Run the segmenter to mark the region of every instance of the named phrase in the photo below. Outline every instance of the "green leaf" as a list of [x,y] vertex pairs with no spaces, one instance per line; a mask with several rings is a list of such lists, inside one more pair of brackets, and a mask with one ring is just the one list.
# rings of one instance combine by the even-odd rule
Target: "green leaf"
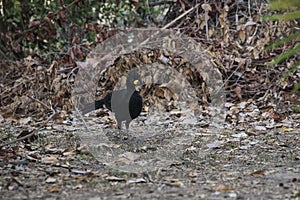
[[294,86],[293,91],[293,92],[297,92],[300,88],[300,81]]
[[286,0],[285,1],[281,0],[272,0],[274,1],[270,1],[270,10],[276,10],[289,9],[295,7],[300,7],[300,1],[298,0],[290,0],[286,1]]
[[269,65],[273,66],[283,61],[284,60],[289,58],[299,52],[300,52],[300,44],[299,44],[294,47],[295,48],[290,49],[283,53],[278,56],[269,63]]
[[282,79],[283,81],[287,79],[286,78],[290,76],[296,72],[298,67],[300,66],[300,60],[299,60],[294,64],[292,65],[288,71],[288,72],[285,73],[282,77]]
[[297,11],[285,13],[286,14],[281,14],[269,16],[264,16],[263,15],[262,20],[267,21],[285,20],[287,20],[300,19],[300,10],[297,10]]
[[300,31],[297,32],[286,37],[280,40],[273,43],[265,48],[266,51],[269,51],[279,46],[297,39],[299,36],[300,38]]

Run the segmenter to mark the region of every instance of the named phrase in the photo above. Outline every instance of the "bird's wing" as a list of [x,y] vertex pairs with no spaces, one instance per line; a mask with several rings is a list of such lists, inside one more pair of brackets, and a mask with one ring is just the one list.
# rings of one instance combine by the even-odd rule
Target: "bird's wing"
[[132,119],[134,119],[139,116],[140,112],[141,113],[143,105],[143,100],[140,94],[138,93],[140,92],[135,91],[132,95],[130,99],[129,106],[130,114]]
[[115,112],[123,108],[126,104],[126,103],[129,104],[129,100],[130,96],[128,96],[128,91],[125,89],[120,89],[122,90],[113,91],[113,92],[110,99],[111,101],[111,105],[110,103],[112,111]]

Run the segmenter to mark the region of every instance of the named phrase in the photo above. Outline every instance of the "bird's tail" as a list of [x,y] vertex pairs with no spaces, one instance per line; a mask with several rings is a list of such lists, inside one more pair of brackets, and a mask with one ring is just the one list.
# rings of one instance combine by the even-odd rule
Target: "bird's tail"
[[98,100],[94,102],[86,104],[83,109],[81,109],[82,114],[86,114],[95,110],[103,107],[104,103],[105,105],[104,99],[100,99],[102,100]]

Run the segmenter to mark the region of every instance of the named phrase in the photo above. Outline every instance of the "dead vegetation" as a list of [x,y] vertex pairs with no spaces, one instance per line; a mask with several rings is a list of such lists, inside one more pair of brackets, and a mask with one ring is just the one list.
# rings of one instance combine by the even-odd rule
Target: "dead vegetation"
[[[97,49],[88,55],[91,63],[98,62],[99,66],[93,72],[89,61],[74,64],[76,59],[76,51],[66,57],[51,61],[51,63],[43,62],[37,57],[31,56],[16,62],[1,60],[0,65],[0,149],[0,194],[6,199],[50,198],[83,199],[141,198],[152,199],[158,198],[167,199],[255,199],[259,198],[280,199],[300,199],[299,109],[299,91],[295,93],[290,92],[293,86],[299,79],[299,70],[293,74],[285,81],[281,81],[281,76],[297,59],[299,55],[275,67],[271,68],[266,64],[285,49],[277,48],[270,52],[265,52],[263,47],[298,28],[298,21],[260,22],[260,16],[268,12],[265,2],[253,3],[249,6],[232,2],[224,5],[217,3],[200,5],[189,11],[194,6],[181,1],[166,16],[169,27],[180,31],[180,35],[192,37],[201,47],[209,57],[215,68],[220,72],[226,94],[226,103],[224,103],[222,124],[213,124],[211,120],[214,111],[210,107],[212,96],[205,71],[184,57],[163,48],[142,48],[132,51],[111,55],[105,54],[97,58]],[[187,119],[183,110],[178,109],[178,94],[168,89],[167,83],[154,84],[146,77],[155,77],[145,75],[148,71],[142,70],[146,82],[140,90],[145,100],[142,116],[133,122],[132,134],[120,137],[115,131],[107,128],[114,124],[114,118],[104,111],[95,112],[100,118],[89,117],[84,125],[80,124],[74,112],[74,94],[86,93],[88,97],[81,99],[75,98],[75,103],[80,109],[80,104],[103,96],[107,92],[122,86],[122,77],[131,69],[143,66],[166,66],[182,75],[187,82],[170,78],[178,85],[185,84],[195,92],[197,112],[193,119]],[[104,165],[101,161],[102,155],[86,143],[82,143],[82,135],[78,135],[87,125],[89,129],[88,135],[95,132],[87,141],[100,137],[117,146],[108,146],[115,154]],[[155,170],[135,171],[134,165],[140,160],[147,162]],[[153,153],[162,162],[152,161],[153,157],[142,156]],[[192,136],[183,144],[176,143],[187,135]],[[152,106],[156,107],[164,113],[153,113]],[[178,11],[186,15],[175,21]],[[88,69],[88,78],[82,74],[81,69]],[[127,166],[134,167],[124,172]],[[168,76],[157,78],[165,80]],[[285,48],[295,44],[286,44]]]

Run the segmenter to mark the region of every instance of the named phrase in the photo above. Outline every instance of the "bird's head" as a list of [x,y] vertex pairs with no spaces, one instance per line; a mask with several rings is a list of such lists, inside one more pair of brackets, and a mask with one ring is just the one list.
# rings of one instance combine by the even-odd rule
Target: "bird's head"
[[135,88],[135,86],[137,86],[141,85],[142,82],[139,74],[135,68],[134,70],[132,70],[128,73],[127,77],[127,81],[126,82],[127,88]]
[[133,82],[135,86],[139,85],[140,81],[137,79],[135,80],[133,81],[135,82]]

